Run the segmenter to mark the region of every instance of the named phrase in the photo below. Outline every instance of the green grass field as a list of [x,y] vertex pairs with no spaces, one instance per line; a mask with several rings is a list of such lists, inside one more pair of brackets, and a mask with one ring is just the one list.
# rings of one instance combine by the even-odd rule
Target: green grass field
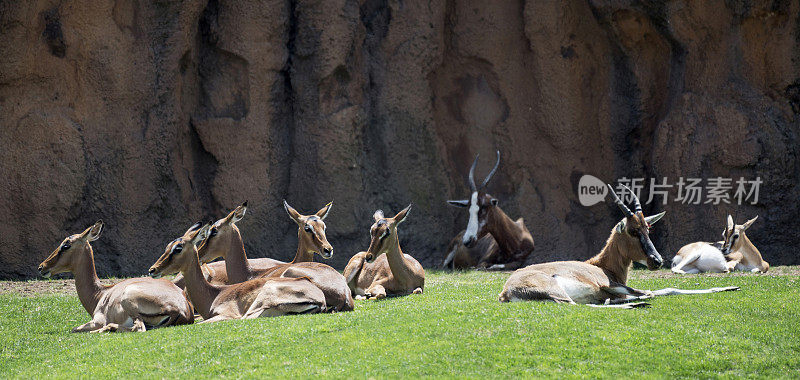
[[720,377],[800,377],[800,277],[792,270],[780,275],[712,276],[671,276],[635,271],[629,285],[646,289],[669,287],[694,288],[739,285],[742,291],[703,295],[662,297],[651,301],[652,308],[630,310],[604,309],[547,303],[500,304],[496,299],[508,274],[477,272],[451,273],[428,272],[424,294],[380,301],[357,301],[355,312],[326,315],[307,315],[173,327],[141,333],[111,334],[71,334],[69,329],[90,320],[75,295],[23,295],[8,291],[0,295],[0,378],[77,377],[268,377],[333,377],[384,378],[407,377]]

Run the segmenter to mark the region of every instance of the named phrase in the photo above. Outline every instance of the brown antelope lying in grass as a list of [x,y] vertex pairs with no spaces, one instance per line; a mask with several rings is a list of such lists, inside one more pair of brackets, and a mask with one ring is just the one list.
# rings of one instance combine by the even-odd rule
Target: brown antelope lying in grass
[[197,229],[188,231],[184,236],[169,243],[164,253],[149,270],[150,275],[154,277],[181,272],[185,277],[186,290],[197,310],[204,319],[203,323],[231,319],[243,319],[291,314],[320,312],[326,308],[325,297],[321,290],[306,278],[259,278],[232,285],[214,285],[208,282],[202,272],[196,245],[203,243],[210,231],[211,225],[207,224]]
[[370,229],[371,241],[367,251],[358,253],[351,258],[343,272],[351,291],[358,297],[382,299],[388,295],[397,296],[422,293],[424,286],[425,272],[419,262],[409,255],[403,253],[400,247],[397,226],[405,220],[411,207],[411,204],[392,218],[385,218],[382,210],[377,210],[373,215],[375,222]]
[[188,324],[193,322],[193,312],[191,306],[182,293],[181,289],[168,281],[149,278],[133,278],[108,286],[101,284],[96,274],[92,248],[90,242],[99,238],[103,227],[101,220],[81,233],[67,237],[51,255],[39,265],[38,270],[43,277],[65,272],[74,273],[76,288],[80,302],[93,319],[89,322],[74,328],[71,332],[138,331],[173,325]]
[[697,242],[686,245],[679,250],[672,262],[672,271],[679,274],[709,272],[726,273],[736,270],[765,273],[769,269],[769,265],[762,257],[759,251],[752,243],[745,234],[745,230],[749,228],[758,217],[757,216],[741,225],[735,225],[732,217],[728,214],[727,225],[722,234],[724,240],[716,243]]
[[[215,222],[212,226],[206,242],[199,250],[201,263],[207,263],[202,266],[206,279],[213,284],[230,284],[242,282],[264,273],[266,269],[285,263],[281,261],[269,258],[262,258],[248,259],[245,253],[242,238],[236,223],[244,217],[247,209],[247,202],[244,202],[225,217]],[[173,281],[179,287],[184,288],[184,281],[183,276],[179,274]],[[210,262],[218,257],[222,257],[225,261]],[[199,222],[189,229],[198,228],[203,224]]]
[[562,303],[577,303],[611,307],[629,308],[648,305],[644,303],[627,303],[660,295],[709,293],[738,289],[738,287],[715,288],[703,290],[682,290],[670,288],[655,291],[639,290],[626,286],[630,266],[633,261],[643,263],[651,270],[657,270],[662,264],[663,260],[649,238],[649,228],[664,216],[664,212],[648,217],[644,217],[638,198],[634,195],[635,212],[631,212],[620,200],[609,185],[612,195],[625,216],[614,228],[602,251],[597,255],[584,262],[572,261],[565,261],[536,264],[515,271],[507,281],[498,299],[502,302],[533,300],[544,300]]
[[478,160],[478,155],[470,168],[468,180],[471,191],[471,198],[467,200],[449,200],[448,204],[469,209],[469,217],[467,229],[458,234],[451,242],[448,248],[448,254],[442,265],[445,268],[470,268],[475,267],[496,270],[512,270],[521,267],[534,249],[534,244],[532,236],[524,224],[523,217],[514,221],[505,214],[498,205],[498,200],[482,191],[499,166],[500,154],[497,150],[497,160],[495,166],[484,180],[481,186],[477,187],[474,180],[474,173]]
[[326,237],[326,226],[324,222],[333,203],[328,204],[313,215],[301,215],[284,200],[284,207],[290,217],[298,226],[298,248],[294,259],[291,263],[279,265],[265,270],[259,275],[271,278],[307,278],[315,285],[321,289],[324,294],[328,308],[327,311],[353,311],[354,303],[350,290],[344,277],[332,267],[325,264],[313,262],[314,254],[318,254],[327,260],[333,256],[333,249]]

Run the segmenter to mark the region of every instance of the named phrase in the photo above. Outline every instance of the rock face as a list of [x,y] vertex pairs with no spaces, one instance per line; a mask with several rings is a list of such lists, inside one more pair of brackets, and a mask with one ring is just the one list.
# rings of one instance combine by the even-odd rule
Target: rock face
[[465,176],[475,154],[480,153],[479,178],[491,168],[494,148],[503,152],[500,169],[488,188],[512,218],[523,216],[537,244],[530,261],[587,258],[599,250],[621,213],[604,202],[588,208],[578,203],[577,183],[584,173],[609,181],[619,178],[740,177],[763,180],[757,205],[647,203],[645,214],[668,210],[652,240],[667,259],[688,241],[717,240],[729,212],[740,222],[757,214],[761,217],[748,234],[771,264],[799,264],[797,219],[800,194],[800,3],[795,1],[453,1],[328,0],[151,2],[138,0],[58,1],[0,2],[0,272],[0,278],[27,278],[66,235],[79,232],[100,218],[106,222],[105,234],[94,245],[100,275],[143,275],[167,244],[196,220],[220,217],[246,199],[251,207],[240,225],[249,255],[290,259],[296,247],[296,227],[283,211],[281,198],[307,214],[334,200],[326,233],[336,252],[330,263],[341,270],[351,255],[367,247],[372,212],[381,207],[389,215],[414,202],[410,217],[400,230],[403,249],[430,267],[441,262],[448,240],[466,226],[467,212],[446,206],[445,199],[469,196]]

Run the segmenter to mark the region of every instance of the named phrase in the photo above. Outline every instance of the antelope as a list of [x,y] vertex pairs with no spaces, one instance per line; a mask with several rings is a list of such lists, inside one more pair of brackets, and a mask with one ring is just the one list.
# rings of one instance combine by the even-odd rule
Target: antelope
[[154,277],[181,272],[184,276],[187,291],[198,312],[203,318],[202,324],[224,320],[276,316],[290,314],[313,313],[326,309],[325,297],[321,290],[305,278],[258,278],[231,285],[215,285],[208,282],[203,274],[200,264],[197,247],[206,239],[211,229],[211,224],[206,224],[198,229],[188,231],[185,235],[169,243],[161,256],[149,270],[150,276]]
[[[242,282],[262,274],[269,268],[286,263],[281,261],[269,258],[262,258],[248,259],[245,253],[242,238],[236,223],[244,217],[247,210],[247,200],[232,211],[224,218],[218,220],[213,224],[208,236],[208,240],[199,250],[201,263],[208,263],[203,265],[204,273],[208,281],[215,284],[230,284]],[[177,285],[183,289],[183,277],[179,273],[173,281]],[[199,221],[189,229],[198,228],[203,224]],[[218,257],[222,257],[225,261],[210,262]]]
[[399,296],[411,294],[421,294],[424,287],[425,272],[419,262],[409,255],[403,253],[400,247],[397,226],[405,220],[412,205],[410,205],[391,218],[385,218],[382,210],[377,210],[373,216],[375,222],[370,228],[371,241],[367,251],[358,253],[350,259],[344,271],[344,275],[348,285],[353,294],[360,298],[368,298],[383,299],[388,295]]
[[258,275],[270,278],[296,278],[303,277],[307,278],[315,285],[321,289],[325,296],[328,307],[327,311],[353,311],[354,303],[350,290],[344,277],[332,267],[322,263],[313,262],[314,254],[318,254],[325,259],[331,258],[333,254],[333,249],[326,237],[326,225],[324,221],[332,207],[332,202],[325,206],[316,213],[311,215],[302,215],[293,208],[284,199],[284,207],[288,215],[298,226],[298,246],[295,257],[290,263],[276,266],[268,269]]
[[513,270],[521,267],[534,249],[534,242],[529,230],[525,227],[523,217],[514,221],[508,217],[498,205],[498,200],[483,190],[498,168],[500,161],[500,154],[497,150],[497,159],[494,167],[487,176],[480,187],[475,186],[474,172],[480,155],[476,155],[468,176],[471,193],[470,199],[464,200],[448,200],[448,204],[469,209],[469,218],[467,228],[456,236],[451,242],[448,248],[448,254],[441,267],[462,268],[469,268],[474,267],[493,270]]
[[728,215],[726,227],[722,233],[723,240],[716,243],[697,242],[686,245],[679,250],[672,262],[672,272],[680,274],[691,274],[705,272],[728,273],[734,270],[749,271],[755,273],[766,273],[770,265],[763,259],[759,251],[747,237],[745,231],[754,223],[758,216],[749,220],[742,225],[735,225],[732,215]]
[[[214,222],[205,241],[198,251],[201,263],[206,263],[204,267],[207,279],[211,282],[229,284],[240,283],[266,273],[268,269],[286,263],[270,258],[264,258],[248,259],[245,251],[241,234],[236,224],[245,216],[247,209],[247,202],[243,202],[225,217]],[[210,261],[223,257],[224,261],[212,262]],[[196,224],[191,228],[198,228],[200,224]]]
[[98,221],[81,233],[69,236],[39,265],[38,270],[43,277],[48,278],[53,274],[70,272],[74,275],[76,288],[80,302],[92,318],[89,322],[73,328],[71,332],[124,332],[129,331],[142,332],[154,328],[193,323],[193,309],[179,288],[168,281],[148,278],[131,278],[109,286],[101,284],[96,273],[91,242],[99,238],[104,226],[103,221]]
[[649,234],[650,227],[664,216],[665,211],[645,218],[638,198],[628,189],[633,198],[635,212],[631,212],[608,185],[615,202],[626,216],[612,229],[611,234],[600,253],[584,262],[574,261],[560,261],[532,265],[515,271],[506,282],[503,290],[499,295],[499,301],[506,302],[533,300],[545,300],[559,303],[586,304],[603,307],[631,308],[649,305],[644,302],[631,302],[662,295],[711,293],[738,289],[738,287],[731,287],[696,290],[683,290],[670,288],[654,291],[634,289],[626,285],[630,267],[633,261],[645,264],[649,270],[657,270],[664,261],[650,239]]

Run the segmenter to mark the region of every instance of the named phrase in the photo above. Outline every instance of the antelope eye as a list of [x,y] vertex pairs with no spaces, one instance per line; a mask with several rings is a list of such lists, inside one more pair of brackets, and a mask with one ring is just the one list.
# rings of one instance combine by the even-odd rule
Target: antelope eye
[[304,230],[307,232],[311,232],[312,230],[312,229],[309,225],[305,225]]
[[210,230],[209,237],[213,237],[217,235],[218,231],[216,227],[214,227]]
[[179,253],[181,252],[183,248],[183,244],[177,244],[173,249],[173,253]]
[[62,251],[62,252],[67,250],[72,247],[71,246],[70,242],[65,242],[61,247],[60,251]]

